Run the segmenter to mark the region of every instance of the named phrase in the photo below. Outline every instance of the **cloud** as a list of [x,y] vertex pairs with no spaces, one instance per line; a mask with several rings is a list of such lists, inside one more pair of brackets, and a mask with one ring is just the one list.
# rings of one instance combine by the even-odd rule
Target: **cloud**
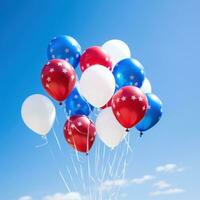
[[17,199],[20,200],[32,200],[32,197],[27,195],[28,196],[23,196]]
[[155,177],[151,175],[144,175],[144,176],[140,178],[136,178],[131,180],[131,183],[138,184],[142,184],[148,181],[155,179]]
[[[81,196],[78,192],[71,192],[69,193],[57,193],[50,195],[45,196],[40,199],[42,200],[86,200],[86,197],[85,196]],[[30,196],[23,196],[18,199],[19,200],[34,200],[34,198]]]
[[152,185],[158,189],[164,189],[172,187],[171,186],[171,184],[170,184],[165,181],[159,181],[155,183]]
[[156,196],[167,195],[177,194],[185,192],[183,189],[179,188],[169,188],[171,189],[164,190],[160,190],[152,192],[148,195],[152,196]]
[[167,164],[165,165],[164,165],[156,167],[156,171],[159,172],[171,173],[176,172],[180,172],[184,171],[184,168],[182,167],[177,166],[176,164]]
[[51,195],[46,196],[41,199],[44,200],[82,200],[82,198],[80,194],[76,192],[72,192],[70,193],[65,193],[67,194],[62,193],[58,193]]
[[109,190],[115,187],[121,187],[133,184],[143,184],[148,181],[155,179],[155,177],[151,175],[145,175],[142,177],[129,180],[125,179],[107,180],[101,184],[100,188],[98,189],[103,190]]

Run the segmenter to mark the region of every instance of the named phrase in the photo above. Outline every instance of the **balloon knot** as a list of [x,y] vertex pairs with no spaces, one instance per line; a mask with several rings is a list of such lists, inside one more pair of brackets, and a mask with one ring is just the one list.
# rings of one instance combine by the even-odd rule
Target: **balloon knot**
[[143,136],[143,132],[141,130],[140,135],[141,138]]
[[88,156],[88,152],[86,152],[86,156]]
[[126,132],[129,132],[129,129],[127,127]]
[[59,102],[59,105],[62,105],[62,102]]

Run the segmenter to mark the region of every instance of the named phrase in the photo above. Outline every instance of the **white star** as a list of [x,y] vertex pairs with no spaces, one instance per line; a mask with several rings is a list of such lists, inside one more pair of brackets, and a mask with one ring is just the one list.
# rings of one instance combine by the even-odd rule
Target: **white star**
[[84,68],[85,67],[81,66],[81,70],[84,70]]
[[91,65],[88,63],[85,65],[88,67]]
[[78,121],[77,125],[78,123],[78,126],[80,126],[82,125],[82,122]]
[[137,99],[136,98],[133,94],[133,96],[131,96],[131,98],[133,101]]
[[69,135],[72,135],[72,133],[73,132],[69,131]]
[[62,71],[63,73],[67,73],[67,69],[65,68],[63,68]]
[[77,104],[77,107],[80,108],[82,106],[79,104]]
[[128,78],[130,78],[130,80],[134,80],[134,76],[132,75]]
[[138,82],[137,82],[133,85],[138,86]]
[[107,56],[105,60],[108,61],[109,59]]
[[54,72],[54,68],[50,68],[50,70],[49,70],[51,73]]
[[50,82],[51,80],[51,78],[49,77],[47,77],[47,81]]
[[116,115],[119,116],[120,116],[120,113],[117,111]]
[[144,105],[142,108],[143,112],[146,108]]
[[139,100],[139,101],[143,101],[143,99],[140,95]]
[[77,99],[78,99],[78,95],[74,95],[74,98]]
[[71,124],[71,128],[75,128],[75,125],[73,124]]
[[66,53],[69,53],[69,49],[67,47],[65,50]]
[[126,97],[124,95],[121,99],[123,100],[121,101],[125,101],[126,99]]
[[53,60],[55,57],[55,55],[52,55]]
[[120,102],[120,98],[116,98],[118,99],[115,101]]
[[71,75],[71,79],[74,80],[75,78],[75,76],[73,75]]
[[113,109],[114,108],[117,106],[113,103],[112,107],[113,105]]
[[58,66],[62,66],[62,63],[60,62],[58,62]]
[[46,82],[46,87],[49,88],[49,84],[47,83]]

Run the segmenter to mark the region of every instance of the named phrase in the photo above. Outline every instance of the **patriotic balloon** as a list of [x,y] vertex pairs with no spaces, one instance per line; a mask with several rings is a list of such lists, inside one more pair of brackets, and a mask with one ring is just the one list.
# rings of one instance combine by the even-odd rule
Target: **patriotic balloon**
[[112,62],[110,57],[106,52],[106,51],[102,49],[103,48],[96,46],[94,46],[87,49],[86,50],[81,56],[80,61],[80,67],[82,71],[84,71],[88,68],[94,65],[98,64],[107,68],[110,70],[112,69]]
[[141,87],[145,77],[144,73],[144,69],[143,67],[137,60],[128,58],[118,62],[113,71],[113,74],[115,78],[116,84],[116,89],[120,89],[122,87],[130,85],[134,86]]
[[80,91],[81,93],[89,103],[95,107],[99,108],[103,106],[110,100],[114,93],[115,89],[115,81],[113,75],[110,70],[100,65],[95,65],[85,70],[82,75],[80,81]]
[[44,136],[48,134],[53,125],[55,120],[56,112],[55,108],[51,100],[47,97],[43,95],[39,94],[36,94],[29,96],[23,103],[21,110],[21,114],[24,122],[29,128],[38,134]]
[[41,75],[41,81],[44,88],[51,97],[60,102],[61,102],[66,99],[73,89],[75,85],[76,79],[76,74],[73,68],[69,63],[64,60],[58,59],[53,59],[55,60],[50,60],[43,68]]
[[128,46],[125,42],[121,41],[122,40],[112,39],[114,40],[110,40],[106,42],[102,45],[102,47],[110,56],[113,62],[113,69],[117,63],[122,60],[128,58],[132,57],[131,56],[130,50]]
[[77,88],[75,87],[69,96],[65,101],[65,107],[67,115],[71,116],[79,114],[88,116],[93,109],[93,106],[92,106],[88,103],[86,101],[80,94]]
[[54,59],[63,59],[70,63],[74,68],[76,68],[79,62],[81,53],[81,48],[78,42],[73,38],[70,36],[63,35],[55,37],[50,41],[50,42],[48,46],[47,53],[48,58],[49,60]]
[[148,105],[146,96],[142,93],[140,89],[134,86],[126,86],[117,91],[116,94],[113,96],[112,101],[112,109],[116,117],[120,124],[126,128],[131,128],[135,125],[143,118],[145,114],[147,109],[147,105]]
[[160,119],[162,115],[162,103],[161,101],[156,95],[152,94],[146,94],[148,102],[148,109],[143,119],[137,124],[136,128],[140,131],[142,132],[147,130],[151,128],[156,124],[157,124]]
[[88,153],[92,146],[95,140],[96,134],[96,130],[93,122],[85,116],[83,115],[73,115],[75,116],[71,116],[66,122],[64,126],[64,133],[66,141],[75,149],[80,152]]

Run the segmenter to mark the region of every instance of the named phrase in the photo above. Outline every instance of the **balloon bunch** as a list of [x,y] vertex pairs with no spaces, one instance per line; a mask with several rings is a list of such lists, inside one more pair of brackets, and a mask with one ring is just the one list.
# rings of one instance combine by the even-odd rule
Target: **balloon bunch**
[[[81,47],[75,39],[69,36],[58,36],[51,40],[48,47],[47,53],[49,61],[44,66],[41,73],[41,81],[45,90],[50,96],[61,104],[64,102],[65,110],[68,116],[64,128],[65,139],[69,145],[78,151],[88,153],[94,142],[97,133],[102,141],[109,147],[113,149],[123,140],[130,128],[136,127],[141,132],[146,131],[152,127],[160,120],[162,113],[162,103],[156,95],[152,94],[150,82],[145,76],[144,68],[140,62],[132,58],[128,46],[123,42],[119,40],[111,40],[105,43],[101,46],[93,46],[88,48],[81,54]],[[46,135],[53,125],[55,118],[55,109],[51,101],[46,97],[42,95],[34,95],[26,99],[22,107],[22,117],[29,128],[42,135]],[[88,117],[94,111],[99,110],[95,123]],[[82,74],[79,82],[75,71],[79,64]]]

